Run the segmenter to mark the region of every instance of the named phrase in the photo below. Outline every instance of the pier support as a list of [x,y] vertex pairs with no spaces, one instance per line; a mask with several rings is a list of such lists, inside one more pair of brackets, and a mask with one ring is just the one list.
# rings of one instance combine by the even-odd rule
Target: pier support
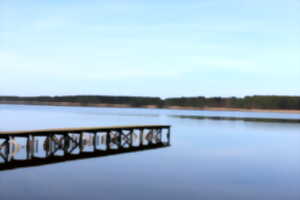
[[[32,131],[16,132],[0,132],[0,171],[1,169],[1,165],[9,163],[9,166],[14,166],[14,164],[24,160],[15,160],[15,155],[20,151],[26,151],[22,154],[26,155],[24,162],[38,162],[51,159],[64,160],[64,158],[79,157],[86,155],[96,156],[97,154],[102,155],[116,154],[124,152],[137,151],[146,149],[162,147],[170,145],[170,126],[135,126],[127,127],[107,127],[72,129],[53,129]],[[25,138],[25,144],[17,144],[16,138],[21,137]],[[102,148],[99,148],[100,140],[101,139]],[[84,149],[93,149],[91,152]]]

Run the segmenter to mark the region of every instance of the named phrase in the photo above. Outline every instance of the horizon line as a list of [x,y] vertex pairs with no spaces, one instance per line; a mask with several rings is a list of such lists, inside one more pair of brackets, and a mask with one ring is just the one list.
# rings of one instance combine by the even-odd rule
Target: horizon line
[[91,94],[73,94],[69,95],[24,95],[0,95],[0,97],[16,97],[27,98],[34,97],[32,98],[41,97],[52,97],[50,98],[59,97],[74,97],[78,96],[87,97],[91,96],[104,97],[123,97],[142,98],[159,98],[163,100],[173,98],[202,98],[200,97],[209,98],[242,98],[259,96],[268,97],[300,97],[300,95],[286,95],[272,94],[268,95],[258,94],[249,95],[239,96],[207,96],[203,95],[187,96],[172,96],[168,97],[141,95],[109,95]]

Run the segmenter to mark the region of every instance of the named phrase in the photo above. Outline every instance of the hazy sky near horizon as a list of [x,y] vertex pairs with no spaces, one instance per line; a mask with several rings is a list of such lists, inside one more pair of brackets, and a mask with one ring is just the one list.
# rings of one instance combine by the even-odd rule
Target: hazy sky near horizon
[[153,0],[149,1],[133,0],[88,1],[46,0],[41,1],[27,0],[0,0],[0,95],[60,95],[81,94],[159,96],[163,97],[178,96],[240,96],[257,94],[300,95],[300,0]]

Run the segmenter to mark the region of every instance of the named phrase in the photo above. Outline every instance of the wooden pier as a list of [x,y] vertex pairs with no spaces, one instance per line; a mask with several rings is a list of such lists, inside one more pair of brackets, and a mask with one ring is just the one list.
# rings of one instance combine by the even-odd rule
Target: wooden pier
[[24,131],[10,131],[0,132],[0,170],[10,169],[33,166],[80,159],[105,156],[118,154],[152,149],[157,148],[166,147],[170,145],[170,126],[166,125],[146,125],[144,126],[125,126],[103,127],[70,128],[58,129],[51,129]]

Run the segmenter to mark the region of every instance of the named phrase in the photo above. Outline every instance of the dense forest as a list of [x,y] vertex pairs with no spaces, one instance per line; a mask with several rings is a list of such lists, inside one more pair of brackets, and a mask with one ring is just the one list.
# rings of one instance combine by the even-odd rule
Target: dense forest
[[0,102],[5,103],[39,103],[37,102],[46,103],[77,103],[81,105],[103,104],[116,105],[124,105],[133,107],[137,107],[154,106],[160,108],[176,107],[203,108],[209,107],[226,108],[234,108],[257,109],[289,109],[300,110],[300,96],[247,96],[243,98],[229,97],[231,98],[214,97],[210,98],[202,97],[188,97],[172,98],[162,99],[158,97],[145,97],[123,96],[84,96],[56,96],[52,97],[48,96],[30,97],[4,96],[0,96]]
[[200,107],[211,107],[234,108],[257,109],[300,109],[300,97],[294,96],[247,96],[243,98],[229,97],[231,98],[212,97],[214,98],[197,97],[187,98],[189,97],[175,98],[170,98],[165,100],[165,105],[170,106],[177,106]]
[[131,96],[133,97],[125,96],[90,96],[79,95],[77,96],[58,96],[52,97],[48,96],[28,97],[3,96],[1,97],[0,95],[0,101],[8,101],[35,102],[49,102],[47,103],[55,102],[80,103],[81,105],[98,104],[115,104],[122,105],[122,104],[134,107],[141,107],[149,105],[154,105],[160,107],[163,105],[163,101],[158,97],[137,97]]

